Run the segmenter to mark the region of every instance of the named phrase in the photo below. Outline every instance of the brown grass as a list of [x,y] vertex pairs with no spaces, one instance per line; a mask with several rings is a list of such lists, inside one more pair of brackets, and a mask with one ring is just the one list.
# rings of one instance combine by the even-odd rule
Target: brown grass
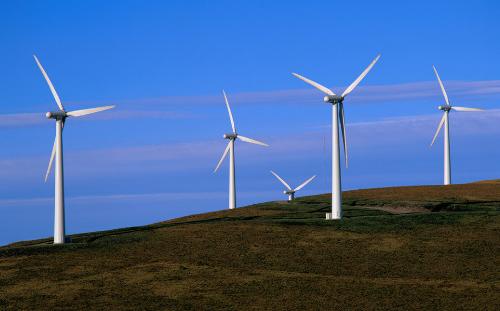
[[[149,226],[73,236],[73,244],[60,247],[48,245],[46,240],[30,241],[0,248],[0,310],[84,310],[95,309],[118,310],[200,310],[204,309],[261,310],[349,309],[368,310],[412,309],[431,310],[500,310],[500,256],[500,203],[500,184],[496,181],[449,187],[411,187],[358,190],[345,193],[345,220],[327,223],[323,218],[329,206],[327,196],[301,198],[293,204],[265,203],[250,207],[186,217]],[[406,206],[430,211],[441,204],[440,212],[413,213],[396,215],[363,207]]]

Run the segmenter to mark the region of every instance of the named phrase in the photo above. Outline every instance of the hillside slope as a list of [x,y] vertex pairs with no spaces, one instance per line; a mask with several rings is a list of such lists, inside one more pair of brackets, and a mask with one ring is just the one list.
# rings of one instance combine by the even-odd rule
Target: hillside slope
[[329,209],[329,195],[323,195],[299,198],[295,203],[269,202],[243,208],[190,216],[148,226],[74,235],[70,245],[52,246],[49,239],[16,243],[0,248],[0,309],[15,310],[23,309],[70,310],[109,309],[113,310],[212,309],[292,310],[315,309],[425,309],[454,310],[467,309],[500,310],[500,181],[486,181],[464,185],[405,187],[359,190],[344,193],[345,218],[341,221],[324,221],[324,215]]

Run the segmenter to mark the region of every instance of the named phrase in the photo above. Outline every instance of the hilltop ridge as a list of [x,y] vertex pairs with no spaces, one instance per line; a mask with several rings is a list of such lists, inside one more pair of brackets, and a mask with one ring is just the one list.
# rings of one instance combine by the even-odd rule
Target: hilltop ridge
[[330,207],[329,194],[297,198],[296,202],[273,201],[241,208],[188,216],[144,226],[72,235],[71,245],[50,245],[51,239],[18,242],[0,248],[0,309],[12,310],[25,309],[67,310],[98,309],[128,310],[133,309],[257,309],[261,310],[328,309],[434,309],[449,310],[466,309],[499,310],[500,273],[498,267],[500,263],[500,179],[460,185],[400,187],[344,191],[344,220],[327,222],[324,218]]

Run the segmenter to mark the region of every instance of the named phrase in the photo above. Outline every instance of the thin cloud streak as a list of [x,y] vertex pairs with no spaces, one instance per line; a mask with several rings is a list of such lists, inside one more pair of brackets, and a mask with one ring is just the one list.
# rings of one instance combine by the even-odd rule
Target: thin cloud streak
[[[66,198],[67,204],[101,204],[126,202],[127,204],[148,202],[149,203],[159,203],[163,202],[168,203],[175,200],[192,200],[197,198],[200,200],[210,200],[225,199],[227,196],[227,192],[221,191],[216,191],[212,192],[165,192],[155,193],[133,194],[120,194],[98,195],[71,196]],[[54,197],[40,197],[38,198],[24,198],[0,199],[0,207],[4,208],[11,207],[22,207],[45,206],[54,203]],[[243,191],[238,193],[240,198],[248,199],[258,196],[267,196],[276,194],[276,191]],[[139,209],[141,205],[137,205]]]
[[[370,148],[375,145],[379,146],[386,145],[384,146],[400,147],[406,144],[414,144],[416,140],[430,143],[439,123],[441,117],[441,113],[437,112],[433,114],[389,118],[376,121],[359,122],[347,124],[347,129],[348,141],[359,149]],[[500,136],[500,129],[498,125],[500,122],[500,109],[495,109],[482,112],[452,112],[450,116],[450,126],[454,137],[459,136],[475,136],[488,137],[493,140]],[[326,126],[323,128],[330,128],[330,126]]]
[[[480,126],[476,129],[481,132],[490,132],[490,125],[494,125],[495,131],[499,131],[500,130],[497,125],[500,118],[500,109],[489,109],[489,110],[474,112],[452,112],[450,115],[450,123],[454,123],[454,120],[461,121],[456,124],[460,127],[465,127],[469,128],[469,124],[480,124]],[[437,113],[422,115],[393,117],[380,120],[372,121],[358,122],[347,124],[348,128],[375,126],[387,126],[404,124],[405,125],[417,126],[423,128],[426,122],[433,122],[437,124],[441,118],[442,112],[435,112]]]
[[[143,119],[147,118],[152,119],[192,119],[199,118],[202,116],[191,113],[171,111],[153,110],[122,110],[119,108],[103,113],[99,113],[85,116],[85,120],[115,120],[138,119]],[[20,113],[18,114],[8,114],[0,115],[0,128],[6,128],[27,127],[43,125],[49,123],[44,113]]]
[[[196,170],[207,174],[211,174],[225,146],[225,142],[220,140],[207,140],[177,143],[107,148],[91,150],[67,151],[65,157],[70,166],[67,172],[74,177],[87,178],[108,173],[112,176],[170,172],[192,171]],[[390,118],[375,121],[347,123],[348,144],[359,150],[375,144],[395,145],[402,141],[409,141],[409,138],[414,139],[431,140],[441,115],[437,112],[433,114]],[[309,157],[322,152],[324,137],[330,138],[330,125],[312,127],[303,132],[272,136],[265,140],[270,144],[270,148],[260,148],[244,143],[238,143],[238,155],[242,160],[240,165],[247,166],[285,157],[288,159]],[[454,134],[481,135],[493,138],[499,135],[500,108],[483,112],[453,112],[449,119]],[[0,178],[22,180],[26,178],[41,178],[47,166],[47,155],[10,158],[0,159]]]
[[[440,99],[442,96],[436,81],[424,81],[420,82],[406,83],[401,84],[360,86],[349,97],[351,102],[355,103],[372,102],[390,102],[403,100],[430,99]],[[245,104],[267,104],[271,103],[288,104],[305,104],[317,99],[321,94],[316,90],[309,88],[303,88],[299,89],[278,90],[270,91],[259,91],[235,93],[227,92],[232,105]],[[444,83],[450,97],[456,100],[475,95],[479,95],[483,96],[490,95],[500,95],[500,80],[488,80],[486,81],[445,81]],[[205,96],[168,96],[155,98],[131,100],[122,101],[126,105],[140,105],[145,104],[150,105],[183,106],[220,104],[223,100],[222,95],[207,95]],[[334,90],[342,90],[346,87],[333,87]]]
[[[119,120],[145,118],[166,119],[188,119],[201,118],[203,115],[174,109],[196,106],[214,105],[223,103],[222,95],[204,95],[202,96],[169,96],[153,98],[113,101],[113,103],[120,102],[116,109],[105,113],[92,115],[86,118],[97,120]],[[419,82],[387,85],[377,85],[359,86],[353,94],[349,96],[349,103],[398,102],[405,100],[442,100],[438,84],[434,81]],[[229,94],[232,105],[249,104],[306,104],[321,100],[317,98],[322,94],[313,89],[306,88],[284,90],[245,92]],[[500,80],[491,80],[489,81],[445,81],[445,86],[452,102],[478,97],[482,98],[486,96],[500,96]],[[0,127],[18,127],[39,125],[47,123],[44,113],[21,113],[0,115]],[[141,106],[153,106],[157,109],[136,109]],[[92,105],[106,105],[110,102],[97,102]],[[163,106],[171,110],[162,110],[157,106]],[[334,89],[344,89],[341,87],[335,87]]]
[[47,120],[44,114],[38,113],[20,113],[16,114],[0,114],[0,128],[15,127],[22,127],[38,125],[42,124],[43,122]]

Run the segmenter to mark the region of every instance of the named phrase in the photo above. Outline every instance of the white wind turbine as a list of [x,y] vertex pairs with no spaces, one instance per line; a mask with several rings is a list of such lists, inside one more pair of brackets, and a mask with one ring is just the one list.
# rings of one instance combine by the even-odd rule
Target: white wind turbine
[[443,115],[440,122],[431,144],[432,147],[441,129],[444,124],[444,185],[448,185],[451,184],[451,173],[450,150],[449,123],[449,112],[452,110],[465,112],[478,111],[483,111],[482,109],[476,108],[471,108],[455,106],[451,106],[446,92],[443,84],[435,67],[433,66],[434,71],[439,83],[442,92],[445,100],[445,106],[439,106],[438,109],[443,111]]
[[235,174],[234,144],[235,140],[238,139],[244,142],[265,146],[267,147],[268,145],[264,143],[241,135],[237,133],[233,117],[226,94],[223,90],[223,92],[226,106],[228,111],[232,129],[232,133],[228,134],[224,134],[224,139],[228,139],[229,141],[226,148],[215,169],[214,173],[216,172],[229,152],[230,156],[229,173],[229,209],[234,209],[236,206]]
[[345,97],[352,92],[373,67],[380,57],[380,53],[352,84],[339,96],[329,89],[315,82],[296,73],[291,73],[296,77],[307,83],[326,94],[324,98],[324,102],[332,104],[332,212],[326,214],[326,219],[342,219],[342,212],[341,183],[340,157],[339,134],[339,120],[342,133],[346,168],[348,165],[348,156],[346,139],[345,118],[343,104]]
[[64,185],[63,162],[63,146],[62,133],[66,119],[69,117],[78,117],[114,108],[116,106],[107,106],[66,112],[56,91],[47,74],[36,56],[34,55],[35,60],[47,83],[59,109],[59,111],[46,113],[46,117],[56,121],[56,135],[47,171],[45,177],[46,182],[50,173],[54,158],[56,159],[55,170],[55,204],[54,227],[54,244],[61,244],[65,243],[65,222],[64,199]]
[[283,191],[284,194],[288,195],[288,201],[293,201],[295,197],[295,193],[303,188],[313,180],[316,176],[317,175],[312,176],[297,187],[293,189],[291,188],[287,182],[276,173],[275,172],[271,170],[270,172],[288,189]]

